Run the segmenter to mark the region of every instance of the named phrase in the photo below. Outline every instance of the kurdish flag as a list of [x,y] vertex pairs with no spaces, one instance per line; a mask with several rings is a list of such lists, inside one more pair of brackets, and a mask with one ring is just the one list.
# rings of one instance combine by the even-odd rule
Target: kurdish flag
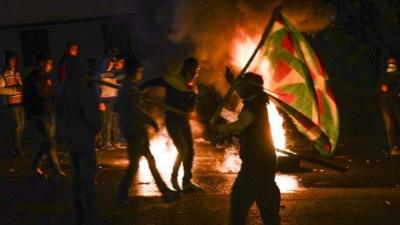
[[298,30],[293,26],[289,22],[283,15],[279,14],[276,17],[270,34],[258,52],[256,57],[251,64],[250,68],[256,67],[262,63],[261,61],[267,58],[270,64],[270,74],[264,75],[264,87],[274,103],[279,106],[289,114],[297,128],[301,132],[314,143],[319,152],[324,156],[332,156],[337,143],[339,132],[339,122],[337,106],[331,89],[329,85],[329,79],[318,58],[309,44]]

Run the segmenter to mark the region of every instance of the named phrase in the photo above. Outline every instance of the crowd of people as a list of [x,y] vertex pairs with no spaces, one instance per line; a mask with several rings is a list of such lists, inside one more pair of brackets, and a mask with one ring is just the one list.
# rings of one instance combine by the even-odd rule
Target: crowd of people
[[[195,153],[188,115],[195,109],[196,101],[195,80],[199,72],[200,65],[196,58],[190,56],[184,60],[179,72],[151,80],[139,85],[143,75],[143,65],[137,58],[124,56],[116,49],[110,49],[98,67],[92,60],[84,61],[79,56],[79,43],[69,41],[57,66],[57,72],[53,72],[53,58],[46,52],[39,53],[36,57],[36,65],[28,75],[22,76],[17,68],[18,57],[15,52],[5,51],[5,63],[0,78],[0,93],[4,98],[13,121],[13,134],[11,154],[15,156],[23,153],[21,143],[25,119],[31,120],[41,136],[40,144],[33,154],[30,167],[33,178],[45,177],[57,182],[63,182],[66,175],[61,166],[57,154],[60,141],[65,144],[69,154],[69,164],[72,181],[73,205],[76,224],[105,224],[96,216],[95,207],[96,149],[107,149],[124,148],[121,135],[126,142],[129,162],[118,188],[115,200],[124,205],[138,204],[128,193],[139,166],[139,157],[144,156],[148,162],[149,167],[164,202],[168,203],[181,198],[183,194],[205,191],[192,181],[192,170]],[[217,126],[211,125],[207,127],[208,132],[217,135],[240,133],[240,143],[243,166],[233,187],[231,198],[231,224],[244,224],[251,204],[256,202],[265,224],[279,225],[279,216],[280,194],[275,182],[276,159],[265,105],[269,100],[260,87],[262,80],[260,75],[249,73],[244,76],[237,91],[244,102],[244,108],[236,123]],[[168,187],[157,169],[155,160],[149,148],[148,128],[159,130],[158,123],[144,111],[143,91],[153,86],[161,86],[165,88],[165,105],[175,110],[166,110],[165,115],[166,128],[178,151],[171,176],[172,190]],[[178,180],[179,166],[183,166],[184,176],[180,186]],[[61,134],[62,138],[56,139]]]

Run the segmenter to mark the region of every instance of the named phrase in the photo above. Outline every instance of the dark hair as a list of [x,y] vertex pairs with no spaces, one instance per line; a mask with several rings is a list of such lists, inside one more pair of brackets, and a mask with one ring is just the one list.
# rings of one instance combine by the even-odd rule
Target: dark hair
[[9,50],[4,50],[4,66],[2,72],[3,72],[8,68],[10,59],[12,58],[16,58],[18,63],[18,56],[16,52]]
[[183,67],[195,67],[199,65],[199,64],[198,60],[194,57],[189,57],[185,59],[183,63]]
[[135,58],[131,58],[133,59],[129,59],[126,64],[126,77],[129,78],[135,78],[136,73],[138,69],[143,67],[143,65],[141,61]]
[[117,53],[116,55],[115,53],[115,59],[118,60],[122,59],[125,60],[127,59],[126,55],[125,55],[121,53]]
[[79,44],[77,42],[73,41],[68,41],[65,46],[66,49],[68,49],[73,46],[78,46],[79,48]]
[[36,64],[39,64],[41,62],[47,61],[52,59],[48,52],[44,51],[40,52],[37,54],[35,60],[36,58]]
[[393,64],[397,65],[397,61],[396,57],[392,56],[387,59],[387,64]]
[[257,86],[262,86],[264,83],[262,76],[258,74],[252,72],[249,72],[245,73],[242,79],[243,81],[248,83],[249,84]]

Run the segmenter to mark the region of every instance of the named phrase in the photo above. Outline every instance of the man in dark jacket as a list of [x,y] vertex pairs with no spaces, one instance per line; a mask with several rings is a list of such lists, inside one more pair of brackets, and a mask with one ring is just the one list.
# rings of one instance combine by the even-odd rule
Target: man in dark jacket
[[100,115],[96,98],[94,87],[90,87],[85,83],[84,78],[88,73],[88,69],[84,62],[77,57],[68,57],[65,62],[65,80],[61,87],[62,117],[64,124],[65,137],[68,150],[70,154],[70,163],[72,174],[72,184],[73,202],[76,212],[75,212],[77,224],[93,224],[96,219],[94,215],[94,199],[95,201],[94,187],[96,167],[95,142],[95,137],[101,128]]
[[386,71],[379,79],[378,84],[378,91],[380,95],[380,99],[383,117],[385,125],[389,147],[389,153],[392,155],[400,155],[400,90],[400,78],[397,69],[397,63],[395,57],[391,57],[388,59],[388,63]]
[[129,164],[119,186],[117,200],[124,204],[128,204],[132,202],[132,199],[128,197],[128,190],[138,169],[140,157],[144,156],[148,162],[149,167],[157,186],[162,194],[163,199],[166,203],[172,201],[180,197],[180,193],[170,190],[166,185],[157,169],[155,160],[149,148],[149,143],[146,125],[150,125],[158,132],[158,125],[153,119],[142,110],[143,105],[143,101],[140,90],[137,84],[142,78],[143,68],[140,62],[136,60],[134,60],[128,64],[128,69],[118,93],[118,97],[116,103],[116,107],[117,111],[120,115],[120,125],[123,133],[128,144],[128,150]]
[[[183,164],[184,174],[182,184],[183,192],[203,191],[197,184],[192,182],[192,171],[194,156],[193,139],[188,117],[180,115],[167,111],[165,114],[165,121],[167,130],[177,149],[178,154],[175,160],[171,177],[171,182],[175,190],[181,190],[177,178],[179,169],[182,163]],[[151,80],[142,85],[142,88],[154,86],[165,86],[166,90],[166,94],[165,101],[168,106],[190,114],[194,110],[196,101],[196,94],[194,88],[194,80],[199,72],[199,64],[196,58],[190,57],[184,60],[180,73],[168,75],[162,78]]]
[[64,172],[61,170],[57,154],[57,147],[55,133],[56,135],[55,110],[55,96],[51,74],[53,67],[53,61],[47,53],[43,52],[37,56],[37,67],[24,79],[24,104],[26,113],[28,118],[34,120],[36,126],[42,137],[40,146],[32,158],[31,168],[34,174],[40,176],[44,175],[40,167],[41,162],[43,157],[47,157],[48,167],[51,171],[51,178],[58,180],[65,176]]
[[268,102],[268,98],[262,89],[263,81],[262,77],[253,73],[247,73],[244,76],[238,88],[238,94],[243,100],[244,106],[236,122],[229,124],[208,127],[210,131],[219,134],[234,134],[238,132],[240,140],[240,157],[242,161],[241,169],[232,188],[231,197],[231,219],[230,223],[233,225],[244,225],[251,206],[255,201],[259,210],[265,225],[278,225],[280,222],[279,212],[280,206],[280,192],[275,182],[276,163],[277,161],[275,150],[273,144],[266,106]]

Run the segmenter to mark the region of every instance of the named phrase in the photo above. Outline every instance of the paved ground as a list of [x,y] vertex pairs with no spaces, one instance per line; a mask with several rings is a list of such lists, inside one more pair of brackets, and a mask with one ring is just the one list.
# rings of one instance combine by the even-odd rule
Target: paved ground
[[[298,168],[278,173],[277,181],[282,191],[282,205],[281,209],[282,225],[333,225],[352,224],[375,225],[400,225],[400,157],[395,158],[386,156],[378,146],[341,145],[332,161],[349,166],[350,170],[345,173],[328,170],[312,164],[302,162]],[[236,174],[229,171],[236,171],[239,165],[234,151],[229,152],[221,148],[216,148],[206,143],[197,143],[194,173],[196,182],[205,188],[205,194],[187,195],[181,200],[168,204],[162,203],[145,164],[142,164],[132,192],[140,201],[140,205],[136,207],[122,207],[115,203],[115,191],[126,163],[124,150],[98,151],[97,205],[100,213],[117,225],[173,225],[195,225],[206,224],[213,225],[226,224],[229,207],[229,191]],[[60,185],[45,181],[31,180],[27,174],[31,151],[37,146],[37,139],[33,133],[24,144],[27,154],[20,157],[11,157],[6,154],[9,147],[7,134],[0,138],[0,225],[61,225],[72,224],[70,189],[69,179],[65,184]],[[166,151],[156,152],[159,167],[167,181],[174,152],[173,148],[170,152]],[[249,218],[249,224],[254,225],[262,224],[257,211],[253,206]],[[169,146],[161,136],[152,143],[159,149],[165,149]],[[65,152],[61,151],[59,155],[67,172],[68,160]]]

